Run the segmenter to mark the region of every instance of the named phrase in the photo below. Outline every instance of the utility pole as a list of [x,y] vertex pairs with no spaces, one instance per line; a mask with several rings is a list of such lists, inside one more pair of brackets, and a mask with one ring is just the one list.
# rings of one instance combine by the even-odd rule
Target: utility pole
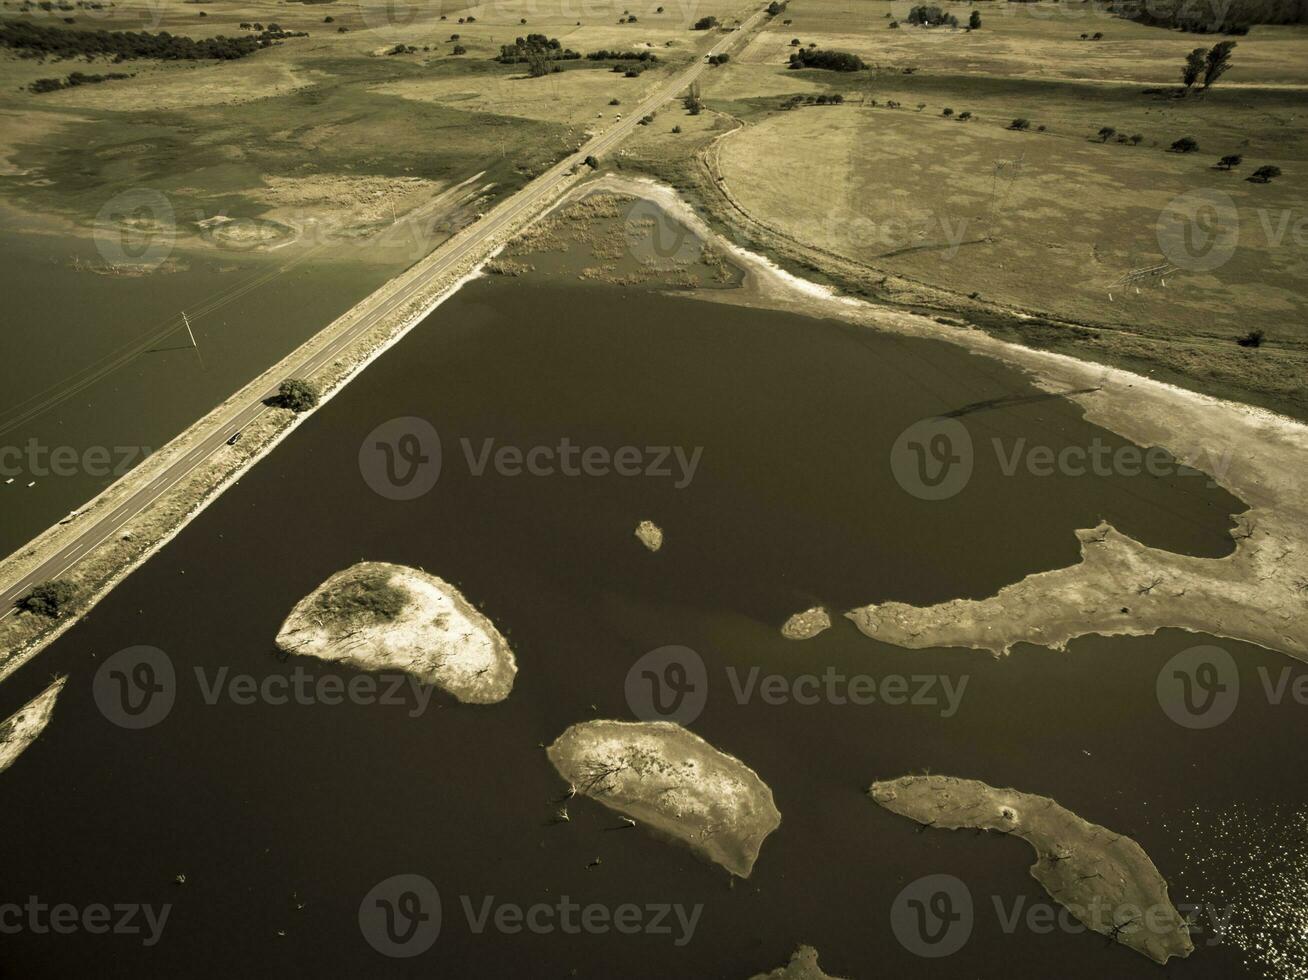
[[200,353],[197,342],[190,324],[189,319],[183,310],[181,315],[193,348],[196,351],[202,370],[204,369],[203,359]]

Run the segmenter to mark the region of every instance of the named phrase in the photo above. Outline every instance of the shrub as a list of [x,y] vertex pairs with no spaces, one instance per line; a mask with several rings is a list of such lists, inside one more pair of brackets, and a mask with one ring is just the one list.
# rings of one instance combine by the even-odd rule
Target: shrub
[[1263,165],[1256,170],[1248,179],[1252,182],[1263,183],[1268,183],[1276,177],[1281,176],[1282,172],[1278,166],[1274,165]]
[[949,107],[945,107],[942,111],[942,116],[946,117],[950,117],[954,114],[954,110]]
[[1114,136],[1116,135],[1116,129],[1110,126],[1103,126],[1098,132],[1098,137],[1100,141],[1105,143]]
[[1171,145],[1171,152],[1186,153],[1195,152],[1198,148],[1198,142],[1192,137],[1187,136],[1174,141]]
[[973,10],[969,18],[968,27],[971,30],[979,29],[982,25],[982,20],[978,11]]
[[815,68],[843,72],[851,72],[865,69],[866,65],[859,56],[846,52],[815,49],[802,49],[790,55],[790,68]]
[[461,55],[466,54],[467,50],[464,46],[457,44],[452,48],[451,54],[456,55]]
[[313,383],[302,379],[288,379],[281,382],[276,399],[277,404],[298,413],[306,411],[317,405],[319,401],[319,391]]
[[337,588],[321,593],[314,603],[317,612],[324,616],[349,622],[388,621],[394,620],[404,609],[409,599],[406,591],[390,584],[391,572],[375,570],[352,579]]
[[1254,330],[1236,339],[1237,344],[1246,348],[1256,348],[1260,347],[1266,334],[1261,330]]
[[1013,119],[1008,128],[1012,130],[1023,131],[1029,129],[1030,125],[1029,120],[1022,118]]
[[707,30],[719,26],[719,21],[717,17],[711,15],[700,18],[693,26],[693,30]]
[[1133,145],[1137,145],[1142,142],[1144,138],[1142,134],[1134,134],[1129,137],[1129,142]]
[[599,162],[596,157],[592,155],[588,155],[583,162],[592,169],[598,169],[599,165]]
[[609,106],[617,106],[621,105],[621,100],[617,98],[612,98],[609,102]]
[[18,601],[18,607],[23,611],[52,618],[59,618],[69,610],[77,594],[76,586],[68,580],[56,579],[40,583],[34,586],[28,594]]
[[682,131],[680,125],[674,125],[671,132],[675,134],[680,134]]

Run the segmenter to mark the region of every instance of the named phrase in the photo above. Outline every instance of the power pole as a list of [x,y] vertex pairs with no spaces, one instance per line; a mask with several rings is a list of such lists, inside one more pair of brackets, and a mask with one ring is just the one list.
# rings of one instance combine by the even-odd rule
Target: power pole
[[194,335],[189,319],[183,310],[181,315],[193,348],[196,351],[202,370],[204,369],[203,359],[198,347],[198,343]]

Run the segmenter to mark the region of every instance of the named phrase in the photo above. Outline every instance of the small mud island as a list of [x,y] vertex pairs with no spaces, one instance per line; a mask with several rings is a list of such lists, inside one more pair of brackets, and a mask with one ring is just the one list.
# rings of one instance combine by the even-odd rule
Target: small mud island
[[663,543],[663,530],[653,522],[648,520],[643,520],[638,524],[635,534],[642,544],[651,552],[659,551]]
[[560,775],[579,792],[628,817],[689,845],[692,849],[742,878],[749,876],[765,838],[779,825],[781,819],[769,787],[745,763],[720,751],[681,726],[671,722],[628,722],[598,720],[571,725],[546,751]]
[[51,719],[57,698],[68,678],[64,676],[56,679],[43,691],[0,725],[0,772],[6,770],[40,735]]
[[795,614],[788,618],[781,630],[783,636],[788,639],[801,640],[813,638],[831,627],[831,619],[826,609],[819,606]]
[[1016,835],[1031,843],[1038,857],[1030,872],[1049,894],[1092,930],[1104,934],[1162,964],[1173,956],[1186,957],[1194,950],[1184,920],[1171,903],[1166,882],[1141,847],[1131,839],[1086,821],[1049,798],[991,786],[979,781],[946,776],[907,776],[872,784],[869,793],[880,806],[930,827],[949,829],[974,828]]
[[467,703],[492,703],[504,700],[512,690],[517,664],[508,644],[493,623],[472,606],[453,585],[419,570],[389,563],[365,562],[335,574],[295,606],[276,638],[277,647],[289,653],[345,663],[367,670],[402,670],[421,681],[436,686]]
[[801,946],[794,951],[788,964],[784,967],[780,967],[765,974],[757,974],[750,980],[840,980],[824,973],[818,966],[818,953],[813,947]]

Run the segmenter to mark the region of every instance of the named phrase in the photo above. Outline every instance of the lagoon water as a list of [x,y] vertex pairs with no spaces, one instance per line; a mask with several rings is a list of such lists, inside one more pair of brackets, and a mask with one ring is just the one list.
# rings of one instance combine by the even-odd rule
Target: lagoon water
[[[302,253],[172,252],[177,269],[136,277],[98,274],[87,269],[103,266],[104,258],[85,239],[10,230],[0,237],[0,292],[4,294],[3,337],[9,356],[0,359],[0,556],[7,555],[96,494],[334,318],[393,274],[394,267],[314,259]],[[192,350],[180,315],[189,315],[200,351]]]
[[[1202,901],[1232,885],[1190,875],[1186,857],[1204,837],[1203,816],[1240,801],[1281,811],[1303,809],[1308,789],[1283,773],[1304,739],[1304,708],[1262,697],[1258,671],[1304,670],[1270,651],[1218,640],[1240,662],[1244,697],[1229,722],[1205,732],[1176,726],[1158,706],[1154,682],[1169,657],[1207,638],[1168,630],[1148,638],[1084,638],[1062,653],[1022,646],[1001,660],[973,650],[898,650],[862,636],[843,618],[816,640],[793,644],[777,632],[787,615],[820,602],[837,611],[872,601],[928,602],[987,594],[1031,572],[1076,561],[1075,530],[1105,519],[1151,545],[1214,557],[1227,553],[1234,499],[1200,478],[1007,476],[988,446],[993,438],[1059,446],[1123,441],[1085,422],[1074,404],[1038,394],[1021,375],[945,344],[887,336],[799,316],[606,287],[485,280],[469,285],[341,392],[60,640],[0,688],[2,717],[64,670],[71,676],[48,730],[0,781],[2,901],[173,903],[161,940],[149,948],[136,936],[6,934],[0,954],[4,976],[384,976],[746,977],[782,964],[798,943],[815,945],[834,976],[1155,978],[1160,967],[1096,935],[1005,931],[995,908],[1047,903],[1022,840],[920,830],[869,802],[869,782],[927,768],[1051,796],[1084,817],[1135,837],[1172,882],[1176,902]],[[224,694],[210,705],[198,680],[330,672],[326,665],[278,658],[272,639],[291,606],[331,574],[363,558],[419,566],[456,584],[511,640],[520,668],[513,694],[499,706],[464,706],[437,695],[422,713],[413,705],[243,704]],[[629,668],[645,652],[671,643],[693,648],[708,667],[708,700],[691,729],[752,767],[772,787],[782,818],[748,880],[738,880],[585,800],[573,800],[569,824],[551,822],[563,787],[541,748],[579,719],[633,717],[623,689]],[[475,933],[461,902],[557,903],[565,894],[573,903],[703,905],[693,937],[679,948],[674,935]],[[487,438],[502,446],[703,447],[693,481],[678,490],[671,478],[475,475],[464,459],[462,439],[479,451]],[[739,702],[732,680],[759,674],[940,675],[965,688],[957,711],[943,718],[941,705]],[[897,435],[916,419],[985,403],[962,417],[979,449],[971,483],[950,501],[920,501],[895,483],[888,457]],[[359,904],[376,883],[401,872],[426,875],[442,894],[441,936],[422,956],[387,960],[363,940]],[[890,907],[905,884],[932,872],[959,876],[975,899],[971,941],[947,959],[923,960],[896,941]],[[105,720],[92,695],[97,668],[116,651],[141,643],[164,650],[178,672],[176,704],[157,726],[131,731]],[[429,419],[443,445],[440,479],[426,495],[402,502],[374,493],[359,471],[360,444],[382,422],[406,415]],[[1196,980],[1260,975],[1231,944],[1209,947],[1200,936],[1195,954],[1166,973]],[[632,535],[646,517],[664,528],[664,549],[651,555]]]

